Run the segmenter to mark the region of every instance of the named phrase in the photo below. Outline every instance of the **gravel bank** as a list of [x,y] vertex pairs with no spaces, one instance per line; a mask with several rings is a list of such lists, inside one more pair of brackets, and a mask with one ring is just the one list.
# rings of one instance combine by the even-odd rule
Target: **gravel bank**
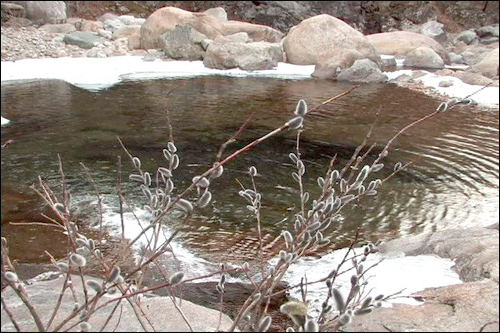
[[15,27],[7,27],[1,26],[1,61],[14,61],[23,59],[44,58],[75,57],[87,57],[137,55],[145,55],[149,53],[144,50],[129,50],[127,46],[128,42],[124,37],[113,41],[109,40],[89,50],[83,49],[74,45],[66,44],[63,40],[65,34],[61,33],[53,33],[38,29],[32,26],[19,28]]

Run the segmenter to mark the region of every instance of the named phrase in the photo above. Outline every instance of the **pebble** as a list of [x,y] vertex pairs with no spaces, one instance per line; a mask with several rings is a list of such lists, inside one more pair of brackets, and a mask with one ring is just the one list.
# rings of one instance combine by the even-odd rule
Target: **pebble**
[[28,27],[13,27],[1,26],[1,61],[14,61],[23,59],[40,58],[75,57],[80,57],[84,56],[93,57],[102,57],[128,55],[140,55],[144,56],[149,53],[144,50],[129,50],[126,41],[122,40],[108,41],[89,50],[80,48],[76,46],[67,44],[62,41],[64,36],[62,33],[52,33],[40,30],[32,26]]

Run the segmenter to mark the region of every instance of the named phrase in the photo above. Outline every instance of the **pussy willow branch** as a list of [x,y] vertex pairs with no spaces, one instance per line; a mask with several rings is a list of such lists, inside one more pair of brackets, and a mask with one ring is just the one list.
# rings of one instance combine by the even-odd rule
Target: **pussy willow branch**
[[419,123],[436,115],[441,112],[437,110],[433,112],[414,121],[403,128],[399,131],[388,141],[386,145],[381,152],[372,165],[374,165],[378,163],[384,156],[388,150],[388,149],[393,142],[397,137],[408,129]]
[[340,174],[339,179],[343,178],[343,177],[345,173],[351,165],[357,158],[358,155],[367,142],[370,137],[375,125],[377,122],[380,111],[380,107],[376,114],[376,120],[371,124],[370,128],[363,141],[355,150],[354,154],[351,157],[351,158],[341,171]]
[[[225,158],[217,164],[211,167],[200,176],[200,180],[204,177],[208,176],[217,169],[220,165],[224,165],[266,140],[290,128],[287,121],[286,123],[265,135],[257,139],[236,151]],[[135,243],[143,234],[164,216],[167,212],[171,210],[180,199],[185,197],[196,186],[196,182],[194,182],[189,186],[172,202],[168,208],[164,210],[156,217],[155,222],[151,224],[138,234],[131,244]],[[337,99],[346,95],[359,86],[354,86],[342,93],[323,102],[310,110],[307,114],[313,113],[323,106],[332,102]],[[118,136],[117,138],[122,147],[132,161],[133,157],[128,151]]]
[[10,308],[5,301],[2,294],[1,299],[2,309],[5,311],[9,318],[12,323],[17,331],[20,332],[22,331],[18,323],[14,317],[14,315]]

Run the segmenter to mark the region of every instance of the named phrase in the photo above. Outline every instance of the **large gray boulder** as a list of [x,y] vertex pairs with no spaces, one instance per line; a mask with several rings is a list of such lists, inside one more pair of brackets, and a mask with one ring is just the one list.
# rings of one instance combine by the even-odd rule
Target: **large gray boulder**
[[[137,318],[139,316],[147,329],[153,331],[148,321],[149,319],[157,332],[187,332],[191,331],[169,297],[157,297],[142,297],[141,302],[141,308],[136,313],[130,304],[125,300],[121,301],[122,308],[115,312],[104,331],[109,331],[116,327],[115,332],[135,332],[144,331]],[[56,304],[64,281],[63,276],[53,280],[37,282],[24,286],[43,322],[47,323]],[[185,300],[178,305],[195,332],[201,332],[216,331],[219,320],[219,311],[208,309]],[[2,291],[2,296],[9,308],[15,315],[18,322],[24,331],[38,331],[26,307],[16,295],[13,289],[9,287]],[[92,327],[92,331],[97,331],[104,325],[108,317],[115,306],[117,302],[112,302],[99,310],[87,320]],[[68,288],[65,293],[59,310],[54,323],[58,323],[72,313],[72,309],[75,302],[71,292]],[[80,276],[72,275],[72,281],[81,305],[84,299]],[[11,323],[2,306],[1,317],[2,331],[16,331]],[[220,329],[224,331],[229,328],[232,322],[226,315],[222,315]],[[98,306],[112,299],[110,296],[105,296],[98,302]],[[77,317],[63,327],[67,327],[76,322]],[[86,281],[90,279],[102,282],[95,278],[85,277]],[[95,294],[94,290],[89,292],[91,297]],[[70,330],[77,331],[78,326]],[[136,300],[131,298],[132,303]]]
[[444,62],[441,58],[435,51],[428,47],[419,47],[413,50],[412,50],[407,54],[403,64],[410,67],[427,68],[437,68],[439,69],[444,68]]
[[407,31],[394,31],[396,32],[379,33],[366,36],[367,40],[373,45],[379,54],[383,55],[406,56],[411,51],[419,47],[426,47],[430,48],[439,55],[445,64],[449,64],[448,52],[436,41],[432,38],[421,34]]
[[89,32],[76,31],[64,36],[63,41],[67,44],[75,45],[81,48],[86,49],[90,49],[96,45],[104,43],[106,40],[93,34]]
[[364,58],[367,58],[377,63],[380,61],[380,56],[363,34],[354,29],[344,22],[330,15],[323,14],[304,20],[298,25],[293,27],[283,41],[283,48],[286,54],[287,62],[300,65],[315,65],[320,58],[332,55],[340,50],[344,50],[352,49],[362,54]]
[[26,11],[26,18],[38,25],[49,24],[57,24],[66,23],[67,16],[66,15],[66,3],[63,1],[13,1],[16,3],[24,7]]
[[203,62],[205,66],[209,68],[222,69],[238,68],[249,71],[256,70],[265,70],[275,68],[282,59],[283,52],[280,43],[274,43],[259,42],[249,43],[233,43],[221,44],[213,41],[208,47]]
[[160,37],[166,33],[172,30],[179,25],[189,25],[199,32],[207,36],[208,38],[213,39],[219,35],[223,35],[222,30],[222,23],[212,15],[205,13],[194,13],[173,7],[164,7],[157,10],[148,17],[141,28],[141,48],[145,49],[160,48],[162,47]]
[[199,32],[190,25],[179,25],[173,29],[163,34],[160,38],[162,46],[161,48],[168,57],[179,60],[202,60],[203,58],[204,51],[200,43],[207,38],[207,36]]

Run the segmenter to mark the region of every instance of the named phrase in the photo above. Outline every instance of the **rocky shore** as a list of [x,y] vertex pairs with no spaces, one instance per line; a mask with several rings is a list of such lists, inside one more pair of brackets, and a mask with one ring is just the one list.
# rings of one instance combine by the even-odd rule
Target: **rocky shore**
[[[57,1],[47,3],[46,7],[30,9],[14,4],[2,3],[1,61],[14,61],[34,58],[89,57],[101,58],[128,55],[142,56],[144,60],[202,60],[205,67],[217,69],[238,68],[249,71],[275,68],[280,61],[298,65],[315,65],[313,78],[359,82],[387,82],[389,78],[381,71],[394,70],[401,66],[436,71],[441,70],[440,75],[454,76],[469,84],[498,86],[498,49],[499,31],[498,23],[481,26],[459,32],[446,31],[445,25],[430,18],[427,22],[419,25],[407,23],[401,31],[390,29],[386,32],[365,35],[345,22],[331,15],[322,14],[303,19],[286,33],[269,26],[227,19],[229,15],[223,7],[212,8],[201,12],[191,12],[174,7],[161,7],[145,18],[111,13],[106,13],[93,20],[66,16],[66,3]],[[412,82],[412,78],[404,77],[395,81],[405,86]]]

